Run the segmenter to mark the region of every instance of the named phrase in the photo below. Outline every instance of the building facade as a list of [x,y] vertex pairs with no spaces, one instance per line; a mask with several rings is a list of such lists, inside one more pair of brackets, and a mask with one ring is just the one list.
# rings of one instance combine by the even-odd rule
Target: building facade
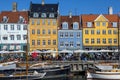
[[3,50],[9,51],[22,50],[26,50],[26,42],[27,44],[26,39],[27,35],[27,31],[28,23],[27,25],[28,19],[28,12],[26,11],[17,11],[15,7],[13,10],[14,11],[2,11],[0,14],[0,51]]
[[100,14],[102,15],[96,15],[92,14],[94,15],[90,14],[92,15],[83,15],[81,16],[83,31],[83,43],[84,49],[89,49],[87,50],[94,49],[109,49],[113,50],[118,48],[118,29],[119,19],[118,15],[112,15],[114,14],[109,15],[109,14],[104,15]]
[[65,49],[69,50],[73,50],[74,51],[75,50],[82,49],[82,29],[80,25],[80,17],[78,16],[72,16],[71,14],[68,16],[60,16],[59,21],[58,36],[58,49],[61,50]]
[[30,40],[29,38],[30,46],[30,51],[37,50],[42,50],[40,51],[49,50],[58,50],[57,44],[58,42],[57,35],[58,35],[57,31],[58,25],[58,4],[45,4],[43,0],[41,4],[33,4],[31,1],[30,10],[29,16],[30,14],[29,23],[29,32]]

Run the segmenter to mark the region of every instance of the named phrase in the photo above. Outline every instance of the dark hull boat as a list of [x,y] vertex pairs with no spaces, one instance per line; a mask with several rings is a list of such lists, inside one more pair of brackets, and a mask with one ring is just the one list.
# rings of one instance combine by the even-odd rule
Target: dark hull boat
[[[48,78],[59,77],[68,75],[70,72],[70,65],[46,65],[42,66],[36,65],[38,66],[33,66],[29,67],[28,72],[29,75],[18,75],[26,72],[26,68],[24,67],[19,68],[21,67],[12,68],[14,67],[10,66],[11,67],[4,69],[6,68],[0,69],[0,74],[3,74],[1,75],[0,76],[0,80],[22,80],[20,79],[25,80],[23,79],[27,80],[25,79],[28,78],[28,80],[34,80],[44,78]],[[17,76],[13,75],[16,74],[17,74]],[[15,67],[15,65],[13,66]]]

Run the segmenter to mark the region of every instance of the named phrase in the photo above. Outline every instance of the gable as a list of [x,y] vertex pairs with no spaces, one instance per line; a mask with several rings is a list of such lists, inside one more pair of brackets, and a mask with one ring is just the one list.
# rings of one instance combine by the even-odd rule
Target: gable
[[100,15],[93,21],[110,21],[108,19],[101,14],[102,15]]

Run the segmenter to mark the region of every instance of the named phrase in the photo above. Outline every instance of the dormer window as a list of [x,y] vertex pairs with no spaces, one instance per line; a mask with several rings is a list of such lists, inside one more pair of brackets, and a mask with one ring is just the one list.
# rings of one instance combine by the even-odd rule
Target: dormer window
[[73,25],[73,29],[78,29],[79,27],[79,26],[78,22],[74,22]]
[[87,27],[92,27],[92,22],[87,22]]
[[117,27],[117,22],[113,22],[112,25],[113,27]]
[[68,29],[68,23],[67,22],[63,22],[62,25],[62,29]]
[[50,18],[54,18],[54,13],[50,13],[49,16]]
[[3,16],[3,23],[7,23],[8,21],[8,20],[7,16]]
[[23,23],[24,22],[24,18],[21,16],[19,16],[19,23]]
[[47,13],[42,13],[41,16],[43,18],[47,17],[46,14]]
[[39,15],[38,13],[34,13],[33,16],[34,17],[36,18],[40,16]]

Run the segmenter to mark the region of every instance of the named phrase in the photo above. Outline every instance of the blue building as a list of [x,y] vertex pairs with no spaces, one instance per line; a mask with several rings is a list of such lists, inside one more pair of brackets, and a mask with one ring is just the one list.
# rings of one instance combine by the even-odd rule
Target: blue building
[[64,50],[62,49],[73,50],[74,51],[75,50],[82,49],[82,44],[83,46],[82,41],[82,27],[80,25],[80,17],[78,16],[74,16],[70,15],[68,16],[60,16],[59,20],[58,35],[58,50]]

